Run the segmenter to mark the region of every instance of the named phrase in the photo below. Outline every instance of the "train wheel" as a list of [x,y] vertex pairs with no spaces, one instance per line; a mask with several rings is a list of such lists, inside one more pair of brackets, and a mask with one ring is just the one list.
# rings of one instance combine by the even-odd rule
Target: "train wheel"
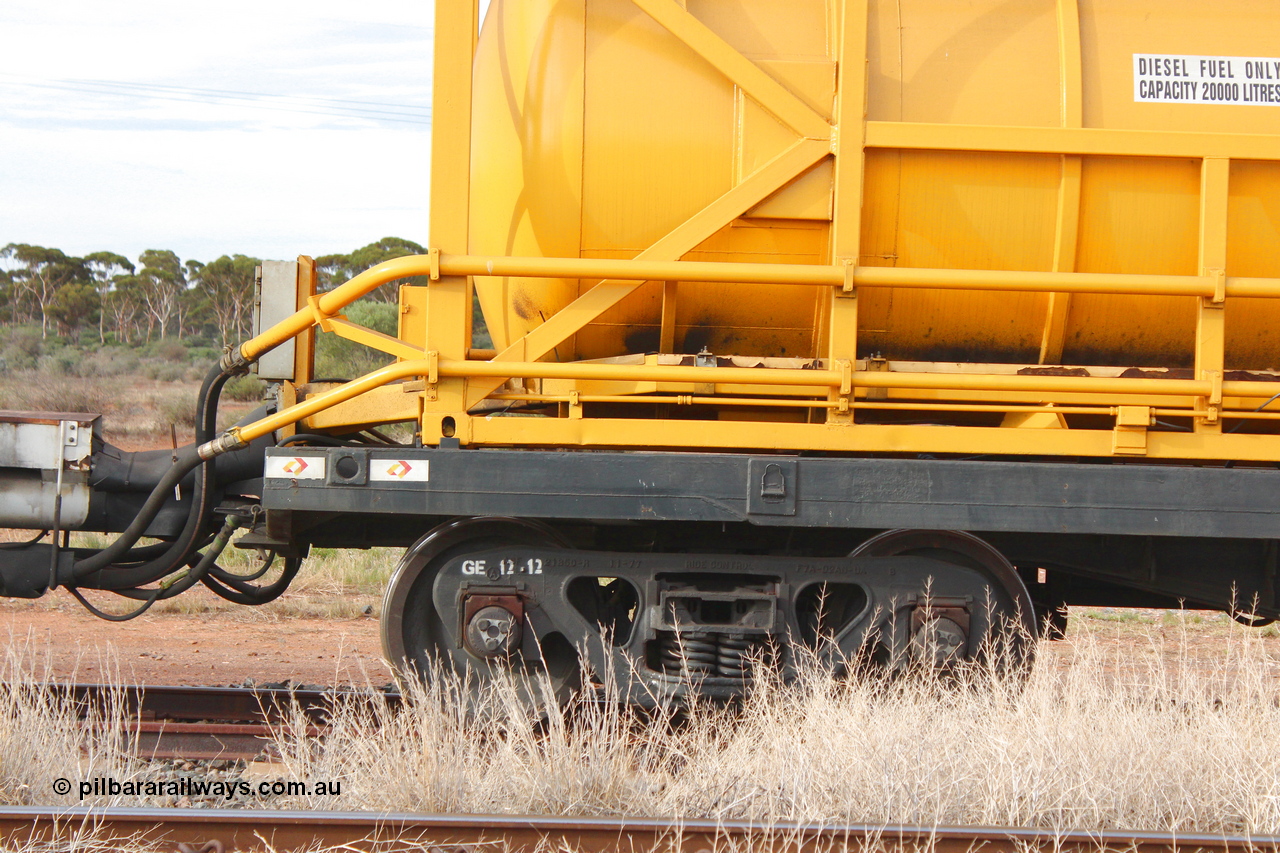
[[[558,649],[537,664],[526,662],[516,647],[500,658],[484,660],[462,650],[446,620],[458,621],[454,613],[442,613],[433,595],[439,568],[461,555],[504,546],[568,547],[562,538],[549,527],[528,520],[508,518],[469,518],[452,521],[430,531],[406,551],[397,566],[384,595],[380,629],[384,655],[401,681],[429,679],[433,673],[451,670],[478,687],[499,670],[510,671],[522,695],[534,706],[544,691],[542,684],[549,684],[556,699],[563,702],[576,690],[580,678],[575,651]],[[525,625],[511,623],[511,616],[496,611],[492,618],[478,612],[475,628],[493,635],[482,639],[495,647],[518,639]]]
[[968,649],[967,659],[990,663],[998,672],[1027,673],[1034,658],[1036,628],[1034,608],[1029,592],[1014,568],[997,550],[978,537],[959,531],[903,530],[889,530],[862,543],[850,556],[867,557],[920,556],[954,564],[980,573],[988,581],[989,601],[973,603],[974,618],[951,618],[945,610],[919,615],[909,627],[909,638],[906,651],[916,660],[927,654],[931,665],[949,664],[954,658],[953,650]]

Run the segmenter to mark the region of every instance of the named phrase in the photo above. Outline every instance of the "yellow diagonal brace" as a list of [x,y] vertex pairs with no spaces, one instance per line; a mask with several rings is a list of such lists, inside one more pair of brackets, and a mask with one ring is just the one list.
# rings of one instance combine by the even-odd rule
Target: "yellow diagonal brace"
[[812,139],[830,139],[831,127],[825,119],[673,0],[632,0],[637,6],[727,77],[762,107],[802,136]]
[[[829,154],[827,141],[800,139],[696,214],[637,255],[634,260],[676,260],[693,249],[733,219],[760,202]],[[641,286],[644,282],[604,280],[595,286],[495,356],[494,361],[537,361],[555,347]],[[467,408],[473,406],[501,384],[503,380],[479,380],[471,385],[467,398]]]
[[403,359],[422,359],[425,353],[422,349],[414,347],[399,339],[343,319],[328,319],[329,330],[339,336]]

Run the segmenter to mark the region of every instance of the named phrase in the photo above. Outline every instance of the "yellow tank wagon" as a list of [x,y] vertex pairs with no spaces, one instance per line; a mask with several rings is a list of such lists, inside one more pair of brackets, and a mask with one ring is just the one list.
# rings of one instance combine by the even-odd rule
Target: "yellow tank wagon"
[[[496,3],[475,40],[461,21],[438,39],[432,256],[409,264],[436,284],[404,291],[401,344],[382,347],[402,359],[434,358],[421,415],[424,442],[454,436],[463,444],[1013,454],[1271,461],[1279,411],[1267,408],[1280,380],[1280,103],[1264,8],[1248,3],[1206,17],[1192,1],[1162,6],[1154,24],[1142,4],[859,2],[673,4],[668,0]],[[473,286],[498,352],[471,360],[466,304]],[[537,421],[483,417],[494,408],[540,410]],[[327,430],[351,418],[341,406],[309,422]],[[371,274],[352,294],[400,273]]]
[[[388,658],[410,671],[442,660],[460,671],[501,665],[568,689],[580,682],[579,653],[637,702],[697,689],[721,696],[740,692],[761,659],[792,667],[799,645],[839,662],[862,656],[889,666],[956,663],[1002,649],[1025,661],[1030,642],[992,643],[1004,628],[1060,631],[1065,605],[1209,606],[1255,624],[1280,616],[1277,533],[1280,480],[1280,6],[1255,2],[1039,0],[734,0],[496,0],[481,23],[473,0],[437,0],[430,253],[388,262],[327,293],[317,293],[311,259],[264,265],[257,335],[229,353],[202,392],[201,439],[165,476],[130,480],[121,455],[68,506],[91,508],[67,526],[121,529],[92,510],[99,491],[137,480],[155,488],[114,551],[72,558],[33,549],[1,577],[10,596],[86,584],[144,599],[154,578],[124,556],[188,470],[253,530],[240,543],[281,553],[290,572],[310,546],[409,545],[387,593],[382,629]],[[225,378],[252,365],[278,386],[270,409],[216,437],[205,413]],[[312,381],[314,335],[337,334],[386,352],[387,367],[343,383]],[[401,287],[399,334],[387,336],[348,322],[342,308],[385,282],[425,275],[428,285]],[[470,322],[477,297],[495,348],[478,349]],[[367,430],[395,422],[412,424],[411,446]],[[183,516],[209,539],[209,502]],[[230,586],[248,604],[264,596]]]

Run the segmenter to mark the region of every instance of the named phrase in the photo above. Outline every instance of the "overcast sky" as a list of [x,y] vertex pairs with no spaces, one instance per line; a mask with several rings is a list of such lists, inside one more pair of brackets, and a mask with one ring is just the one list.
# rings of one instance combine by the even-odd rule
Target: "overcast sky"
[[184,259],[210,260],[228,252],[280,259],[352,250],[387,235],[426,243],[433,4],[427,0],[221,0],[217,3],[75,0],[3,0],[0,17],[0,246],[16,241],[56,247],[75,255],[110,249],[135,259],[144,248],[173,249]]

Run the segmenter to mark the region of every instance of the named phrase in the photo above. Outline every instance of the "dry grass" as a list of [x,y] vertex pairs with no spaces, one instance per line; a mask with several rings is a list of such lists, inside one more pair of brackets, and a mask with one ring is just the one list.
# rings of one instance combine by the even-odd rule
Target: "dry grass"
[[[354,619],[378,613],[381,597],[399,555],[396,549],[378,548],[366,550],[313,549],[287,592],[276,601],[257,607],[247,607],[230,603],[201,588],[158,604],[153,610],[158,613],[197,614],[228,612],[248,620],[279,620],[293,618],[340,620]],[[229,548],[218,563],[229,571],[246,574],[261,565],[255,553]],[[278,576],[278,568],[255,584],[268,583]]]
[[625,713],[612,704],[582,704],[568,716],[531,714],[510,683],[473,697],[456,679],[442,678],[414,691],[409,708],[398,712],[343,709],[323,746],[282,732],[277,742],[292,778],[344,779],[342,798],[295,801],[309,807],[579,815],[640,814],[690,818],[888,823],[1021,825],[1057,829],[1074,827],[1272,834],[1280,832],[1280,712],[1276,700],[1275,666],[1258,639],[1241,629],[1228,632],[1219,663],[1207,669],[1170,647],[1139,657],[1086,636],[1066,663],[1038,664],[1024,684],[1008,679],[945,687],[935,680],[837,682],[813,668],[797,686],[761,683],[741,708],[694,706],[682,720]]
[[[339,707],[328,739],[320,744],[285,726],[276,735],[286,778],[342,781],[341,797],[273,800],[262,806],[402,811],[578,815],[654,815],[663,817],[818,822],[1019,825],[1050,829],[1099,828],[1266,834],[1280,833],[1280,706],[1277,702],[1277,666],[1259,634],[1218,622],[1156,615],[1154,624],[1124,623],[1134,633],[1123,643],[1112,642],[1114,621],[1072,621],[1079,634],[1066,655],[1044,656],[1024,682],[975,673],[955,684],[935,679],[836,681],[812,666],[795,686],[764,678],[740,707],[696,705],[684,713],[631,714],[614,703],[581,702],[566,713],[538,711],[509,682],[478,689],[445,676],[415,688],[404,710]],[[13,641],[0,667],[0,804],[83,802],[51,794],[54,778],[146,779],[147,766],[128,755],[118,707],[105,708],[90,725],[36,685],[48,678],[29,644]],[[1209,630],[1217,655],[1190,654]],[[148,805],[142,798],[92,800],[97,805]],[[1168,619],[1182,620],[1171,630],[1156,630]]]
[[[74,787],[82,779],[105,777],[123,782],[138,777],[143,765],[129,753],[126,722],[127,717],[120,696],[109,699],[105,707],[91,708],[84,719],[71,702],[43,686],[51,682],[48,665],[42,665],[30,641],[11,641],[0,664],[0,805],[80,805],[107,806],[131,804],[121,796],[80,797]],[[62,778],[74,783],[71,793],[62,797],[53,792],[53,781]]]
[[[101,434],[109,441],[130,450],[169,447],[171,442],[171,426],[175,428],[180,444],[193,441],[196,398],[202,370],[182,366],[174,375],[149,378],[139,375],[123,377],[77,376],[44,371],[15,371],[0,377],[0,409],[24,411],[85,412],[102,414]],[[220,406],[220,426],[233,423],[259,404],[256,400],[226,397]]]

